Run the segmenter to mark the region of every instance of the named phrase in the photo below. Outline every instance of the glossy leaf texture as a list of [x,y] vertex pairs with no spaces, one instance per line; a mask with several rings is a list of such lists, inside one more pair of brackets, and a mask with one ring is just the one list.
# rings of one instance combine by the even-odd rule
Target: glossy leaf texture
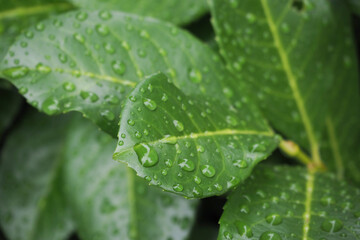
[[21,103],[21,96],[13,91],[9,90],[1,89],[0,87],[0,137],[1,139],[2,135],[12,122],[19,110]]
[[253,95],[258,101],[265,115],[276,129],[287,137],[295,141],[310,152],[315,162],[320,163],[319,149],[321,144],[320,138],[325,125],[325,118],[329,102],[328,96],[329,88],[336,78],[340,79],[345,73],[354,53],[352,36],[349,30],[350,22],[348,10],[342,1],[312,0],[299,2],[290,0],[284,1],[258,0],[231,0],[227,1],[217,0],[211,0],[211,10],[214,18],[213,22],[221,52],[227,62],[229,68],[240,77],[238,81],[245,80],[252,89]]
[[132,169],[127,168],[125,164],[119,164],[115,162],[111,158],[116,141],[108,135],[100,131],[92,124],[79,118],[70,125],[65,147],[64,183],[66,188],[66,195],[72,210],[79,234],[81,239],[165,239],[186,239],[191,229],[195,215],[196,200],[187,200],[179,196],[163,192],[159,189],[149,186],[146,181],[136,176]]
[[208,8],[206,0],[184,0],[180,1],[176,0],[139,0],[135,1],[123,0],[110,0],[106,1],[100,0],[71,0],[75,5],[83,9],[96,10],[102,9],[103,10],[116,10],[136,14],[142,16],[152,17],[174,23],[179,25],[183,25],[189,23],[194,20],[198,18],[207,12]]
[[[49,15],[59,12],[69,10],[73,8],[73,6],[65,1],[53,0],[37,0],[15,1],[0,0],[0,40],[1,38],[0,47],[0,61],[4,57],[7,51],[10,46],[14,41],[16,36],[19,35],[22,30],[26,28]],[[27,45],[23,42],[23,46]]]
[[50,239],[57,240],[66,239],[73,228],[72,222],[61,191],[62,186],[59,176],[59,166],[62,162],[61,153],[66,119],[62,118],[51,118],[34,112],[26,113],[18,127],[8,136],[1,155],[0,176],[0,221],[1,227],[9,240],[14,240],[18,239],[27,240],[43,240]]
[[[225,69],[218,56],[208,47],[186,32],[172,25],[147,18],[142,18],[118,12],[99,11],[93,12],[75,11],[40,23],[31,28],[14,43],[2,64],[2,74],[18,87],[29,102],[47,114],[57,114],[61,112],[80,111],[104,130],[114,136],[117,134],[121,102],[144,76],[160,71],[166,73],[178,87],[188,94],[201,95],[205,93],[212,96],[220,101],[230,101],[226,98],[233,96],[241,84],[230,86],[233,79]],[[26,42],[27,47],[22,47],[22,42]]]
[[169,81],[165,75],[160,73],[152,76],[140,83],[130,95],[126,103],[121,116],[118,146],[114,154],[114,159],[128,164],[131,168],[135,169],[138,175],[148,180],[150,184],[157,185],[167,191],[173,192],[191,198],[199,198],[222,194],[234,187],[248,176],[256,164],[267,157],[277,146],[279,139],[271,130],[258,112],[252,110],[252,105],[244,102],[238,104],[236,108],[203,96],[199,98],[192,98],[185,95]]
[[338,181],[334,175],[323,173],[310,173],[305,168],[293,167],[271,167],[265,165],[257,168],[248,180],[229,196],[220,221],[220,230],[218,239],[258,239],[262,240],[309,239],[325,239],[329,240],[348,239],[360,239],[360,229],[359,225],[360,211],[359,199],[360,195],[359,189],[350,187],[344,182]]

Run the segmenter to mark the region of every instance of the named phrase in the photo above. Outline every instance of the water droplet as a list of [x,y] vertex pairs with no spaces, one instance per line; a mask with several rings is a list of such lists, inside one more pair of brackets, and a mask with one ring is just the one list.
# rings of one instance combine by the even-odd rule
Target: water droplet
[[213,177],[215,175],[216,171],[211,165],[202,165],[200,168],[203,175],[207,177]]
[[173,123],[176,129],[180,132],[182,132],[184,130],[184,126],[183,123],[177,120],[173,120]]
[[108,20],[112,18],[112,16],[110,12],[105,10],[99,12],[99,17],[104,20]]
[[112,62],[112,68],[115,73],[119,75],[123,75],[125,73],[126,67],[125,63],[121,61],[117,60],[116,60]]
[[99,24],[95,26],[96,31],[102,36],[107,36],[109,33],[109,29],[106,25],[100,24]]
[[238,123],[237,119],[234,117],[229,115],[227,116],[226,117],[226,122],[232,126],[236,126]]
[[42,31],[46,28],[45,27],[44,23],[39,23],[37,24],[36,24],[35,28],[37,29],[35,30]]
[[23,95],[27,93],[28,92],[28,88],[24,87],[22,87],[19,89],[19,93]]
[[146,57],[147,54],[145,50],[141,49],[139,49],[137,50],[138,56],[143,58]]
[[158,155],[155,149],[149,145],[142,143],[141,144],[135,145],[134,149],[142,166],[147,167],[151,167],[157,164],[158,162]]
[[124,145],[124,141],[122,140],[121,139],[118,143],[119,146],[123,146]]
[[73,35],[76,40],[81,43],[84,43],[85,41],[85,37],[79,33],[76,33]]
[[147,98],[143,98],[143,103],[145,106],[146,107],[150,110],[153,111],[157,108],[157,106],[156,102],[152,100]]
[[192,82],[197,83],[201,82],[202,80],[202,75],[200,71],[196,69],[191,69],[189,73],[189,77]]
[[256,16],[255,15],[251,13],[247,13],[246,16],[247,21],[250,23],[254,23],[256,20]]
[[170,159],[168,159],[165,161],[165,165],[168,167],[172,167],[173,163]]
[[45,73],[49,73],[51,72],[51,68],[47,66],[42,64],[43,63],[40,63],[36,65],[36,68],[38,72]]
[[117,96],[113,95],[106,95],[104,99],[105,99],[106,102],[112,105],[115,105],[119,104],[120,100]]
[[101,112],[101,116],[105,118],[105,119],[109,121],[113,121],[115,118],[114,112],[113,114],[112,112],[108,110],[105,110]]
[[290,29],[287,23],[282,23],[281,26],[282,31],[285,33],[289,33]]
[[225,231],[224,234],[223,234],[226,240],[232,240],[233,239],[233,235],[229,232]]
[[260,237],[260,240],[282,240],[281,236],[278,233],[270,231],[266,231],[268,232],[264,232]]
[[135,125],[135,121],[133,119],[129,119],[127,122],[130,126],[134,126]]
[[328,218],[324,220],[321,226],[322,230],[326,231],[331,233],[340,231],[343,227],[343,222],[341,220],[333,218]]
[[7,77],[16,79],[24,77],[28,74],[29,70],[27,67],[20,66],[18,67],[14,67],[3,70],[3,74]]
[[251,230],[250,226],[242,222],[238,221],[237,222],[236,220],[235,225],[237,229],[237,230],[242,237],[247,237],[249,238],[253,236],[252,230]]
[[69,92],[73,92],[76,88],[76,87],[73,83],[69,82],[64,82],[63,85],[62,84],[64,90]]
[[178,164],[181,168],[182,169],[189,172],[193,171],[195,168],[195,163],[194,165],[193,161],[186,159],[180,159],[178,162]]
[[164,103],[165,102],[168,100],[168,97],[164,92],[161,99]]
[[172,137],[171,135],[167,135],[159,142],[163,143],[172,144],[176,144],[177,142],[177,141],[176,137]]
[[322,197],[320,201],[323,206],[328,206],[335,203],[334,199],[333,198],[328,196],[323,196],[325,197]]
[[50,97],[44,101],[42,105],[42,109],[45,113],[50,115],[54,114],[59,113],[60,110],[58,105],[59,101]]
[[193,192],[194,196],[199,198],[200,197],[203,195],[202,189],[199,187],[195,186],[194,188],[193,186],[192,194]]
[[205,150],[203,146],[199,145],[197,147],[197,151],[201,153],[204,153]]
[[235,160],[234,162],[233,160],[233,165],[239,168],[243,169],[248,167],[248,165],[246,161],[247,160]]
[[58,56],[59,60],[63,63],[66,63],[67,61],[67,55],[66,55],[62,53],[61,52]]
[[271,214],[266,217],[267,224],[268,223],[272,225],[278,225],[282,223],[282,217],[278,214],[274,214],[276,213],[272,214]]
[[78,21],[83,21],[87,19],[88,15],[86,12],[80,12],[76,14],[76,19],[80,20]]
[[179,184],[175,184],[173,187],[173,189],[177,192],[182,192],[183,190],[183,185]]

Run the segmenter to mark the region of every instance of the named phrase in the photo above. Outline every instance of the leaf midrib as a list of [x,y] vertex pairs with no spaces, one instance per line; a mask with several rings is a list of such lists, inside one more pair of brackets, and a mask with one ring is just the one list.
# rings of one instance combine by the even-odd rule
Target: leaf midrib
[[301,95],[297,84],[297,80],[293,72],[286,52],[284,48],[276,25],[273,19],[270,9],[268,5],[267,0],[261,0],[261,4],[263,8],[265,16],[267,20],[271,34],[272,34],[274,41],[275,48],[277,49],[288,81],[290,86],[293,93],[294,99],[298,108],[305,130],[307,134],[311,149],[311,154],[314,161],[316,163],[319,165],[321,164],[321,160],[319,152],[319,145],[315,136],[314,130],[308,115],[304,102]]
[[69,10],[73,8],[71,4],[63,2],[64,3],[57,3],[45,4],[36,6],[28,7],[19,7],[7,10],[0,12],[0,20],[6,19],[7,18],[11,18],[22,17],[41,14],[47,13],[56,10],[61,10],[59,11]]

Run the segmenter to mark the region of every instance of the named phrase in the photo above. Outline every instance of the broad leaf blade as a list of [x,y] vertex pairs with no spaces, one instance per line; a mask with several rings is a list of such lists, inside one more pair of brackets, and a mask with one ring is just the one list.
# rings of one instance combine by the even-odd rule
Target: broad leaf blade
[[47,0],[40,0],[12,1],[1,0],[0,3],[1,7],[0,14],[0,36],[1,40],[0,47],[0,60],[4,57],[8,49],[13,42],[15,38],[22,30],[51,14],[72,9],[72,5],[65,1]]
[[119,140],[114,159],[125,162],[136,171],[138,175],[147,179],[151,184],[158,185],[167,191],[193,198],[199,198],[223,194],[243,180],[250,174],[253,167],[260,161],[266,158],[276,147],[279,140],[266,123],[256,111],[252,111],[252,105],[245,102],[237,109],[231,106],[209,100],[204,96],[200,98],[191,98],[186,96],[177,88],[162,74],[152,76],[140,83],[130,95],[122,113],[122,117],[120,123]]
[[304,1],[302,5],[293,4],[295,1],[247,0],[242,1],[236,0],[232,1],[212,0],[211,8],[214,16],[214,24],[222,54],[227,61],[229,68],[252,86],[252,91],[270,122],[287,137],[297,142],[309,151],[316,162],[320,163],[319,149],[320,145],[319,138],[324,127],[325,117],[327,110],[328,88],[331,82],[345,71],[348,63],[347,58],[343,53],[344,38],[348,42],[352,42],[352,37],[349,31],[349,13],[342,2],[322,0],[316,1],[312,0]]
[[57,240],[66,239],[73,227],[67,207],[61,190],[62,186],[59,180],[59,171],[61,163],[61,154],[64,128],[67,121],[63,118],[51,118],[33,112],[25,115],[24,119],[18,127],[8,137],[1,156],[0,175],[0,219],[1,227],[9,239],[39,240],[44,239],[52,239]]
[[[160,71],[168,74],[176,85],[188,94],[201,95],[205,93],[212,96],[220,101],[228,101],[226,96],[234,96],[237,89],[229,85],[232,79],[225,70],[218,56],[206,46],[187,33],[170,24],[163,23],[152,19],[138,17],[118,12],[99,11],[101,12],[72,12],[43,22],[28,30],[34,35],[29,40],[26,35],[19,37],[18,41],[12,46],[2,65],[2,73],[17,87],[22,90],[27,100],[35,106],[48,114],[54,114],[71,111],[79,111],[96,123],[104,130],[115,136],[118,131],[118,124],[121,107],[121,102],[144,76]],[[22,42],[26,42],[28,47],[22,48]],[[13,61],[20,58],[20,62]]]
[[196,201],[190,201],[178,196],[163,192],[147,185],[146,181],[136,176],[132,169],[128,168],[123,164],[116,163],[111,158],[116,141],[112,138],[99,130],[91,123],[87,123],[80,119],[70,125],[65,147],[66,164],[64,166],[64,177],[67,197],[71,206],[78,229],[78,233],[82,239],[90,239],[94,238],[111,240],[112,239],[185,239],[189,233],[194,220]]
[[358,224],[360,213],[360,207],[359,202],[360,190],[348,186],[343,182],[339,182],[334,175],[308,172],[304,168],[292,167],[276,167],[264,166],[258,168],[250,178],[240,187],[230,195],[224,208],[224,212],[220,220],[220,231],[218,239],[270,239],[274,240],[287,239],[326,239],[330,240],[345,239],[358,239],[360,235]]
[[10,90],[8,90],[0,89],[0,137],[1,139],[2,135],[11,123],[15,116],[18,112],[21,104],[21,99],[20,95]]
[[90,0],[71,0],[73,3],[83,9],[98,10],[98,9],[111,10],[117,10],[125,12],[137,14],[138,15],[152,17],[175,23],[176,24],[182,25],[190,22],[204,14],[208,9],[207,5],[206,0],[184,0],[180,1],[176,0],[139,0],[135,1],[123,0],[110,1]]
[[352,12],[360,16],[360,1],[358,0],[347,0],[349,6]]

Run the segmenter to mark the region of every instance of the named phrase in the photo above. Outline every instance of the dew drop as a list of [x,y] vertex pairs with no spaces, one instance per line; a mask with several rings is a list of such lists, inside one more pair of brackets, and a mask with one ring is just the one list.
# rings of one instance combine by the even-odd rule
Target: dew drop
[[177,120],[173,120],[173,123],[176,129],[180,132],[182,132],[184,130],[184,126],[183,123]]
[[213,177],[215,175],[216,171],[211,165],[202,165],[200,168],[203,175],[210,178],[211,177]]
[[250,23],[254,23],[256,20],[256,16],[255,15],[251,13],[247,13],[246,16],[247,21]]
[[134,149],[137,155],[138,159],[142,165],[142,166],[147,167],[151,167],[157,164],[158,162],[158,155],[155,149],[149,145],[147,144],[142,143],[140,144],[135,145]]
[[321,226],[321,229],[326,232],[330,232],[331,233],[340,231],[343,227],[343,222],[341,220],[333,218],[328,218],[324,220]]
[[109,29],[106,25],[100,24],[99,24],[95,26],[96,31],[102,36],[107,36],[109,33]]
[[112,16],[110,12],[105,10],[99,12],[99,17],[104,20],[108,20],[112,18]]
[[247,161],[245,160],[239,160],[241,159],[233,161],[233,165],[239,168],[243,169],[248,167]]
[[235,225],[237,229],[237,230],[242,237],[247,237],[249,238],[253,236],[252,230],[251,230],[250,226],[240,221],[236,221],[235,224]]
[[200,197],[203,195],[202,189],[199,187],[195,186],[192,191],[192,192],[194,195],[194,196],[199,198]]
[[63,85],[62,84],[64,90],[70,92],[71,92],[75,91],[76,87],[73,83],[69,82],[64,82]]
[[125,73],[126,67],[125,63],[121,61],[117,60],[113,61],[112,62],[112,68],[115,73],[119,75],[123,75]]
[[113,114],[112,112],[108,110],[105,110],[101,112],[101,116],[105,118],[105,119],[109,121],[113,121],[115,118],[114,112]]
[[50,115],[54,114],[59,113],[60,110],[58,104],[59,102],[57,100],[50,97],[44,101],[42,105],[42,109],[45,113]]
[[28,74],[29,70],[27,67],[20,66],[18,67],[14,67],[3,70],[3,74],[7,77],[11,78],[16,79],[24,77]]
[[152,111],[154,111],[157,107],[157,106],[156,102],[152,100],[147,98],[143,98],[143,103],[145,106],[147,108]]
[[179,184],[175,184],[173,187],[173,189],[177,192],[182,192],[183,190],[183,185]]
[[83,21],[87,19],[88,15],[86,12],[80,12],[76,14],[76,19],[80,21]]
[[168,97],[164,92],[161,99],[164,103],[165,102],[168,100]]
[[192,82],[196,83],[200,83],[202,80],[202,75],[200,71],[196,69],[191,69],[189,72],[189,77]]
[[135,125],[135,121],[133,119],[129,119],[127,122],[130,126],[134,126]]
[[272,214],[271,214],[266,217],[267,224],[268,223],[272,225],[278,225],[282,223],[282,217],[278,214],[274,214],[276,213]]
[[264,232],[260,237],[260,240],[282,240],[281,236],[278,233],[270,231],[266,231],[268,232]]
[[194,182],[198,184],[200,184],[202,181],[200,177],[198,176],[194,176]]
[[78,41],[78,42],[83,44],[85,41],[85,40],[84,36],[78,33],[76,33],[72,36],[74,36],[74,39]]
[[112,105],[115,105],[119,104],[120,100],[117,96],[113,95],[106,95],[104,99],[105,99],[106,102]]
[[228,115],[227,117],[226,115],[226,122],[232,126],[237,126],[238,124],[238,122],[236,118],[232,116]]
[[193,171],[195,169],[195,165],[193,161],[186,159],[180,159],[178,162],[178,164],[180,167],[182,169],[189,172]]

